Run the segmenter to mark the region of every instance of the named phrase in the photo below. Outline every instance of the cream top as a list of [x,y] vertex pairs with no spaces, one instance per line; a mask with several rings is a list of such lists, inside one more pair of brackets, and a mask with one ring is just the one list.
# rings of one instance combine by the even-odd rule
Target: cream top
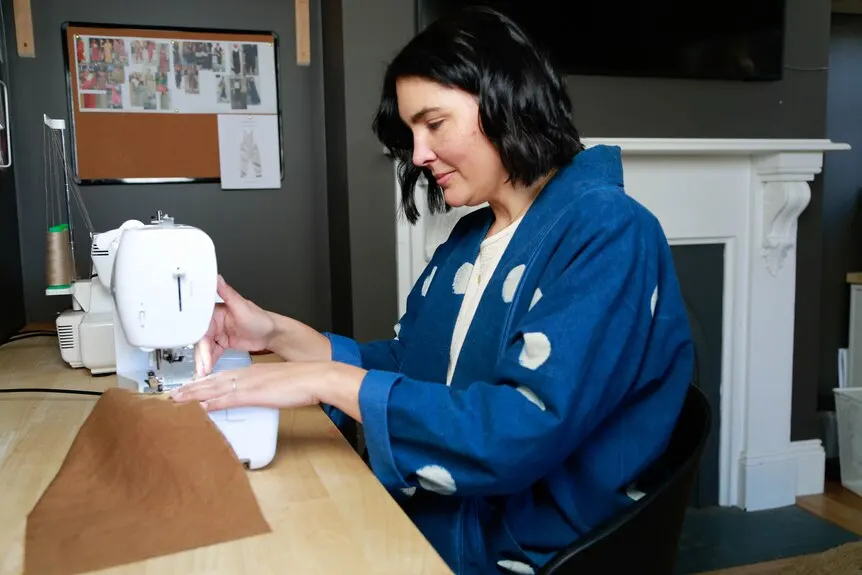
[[450,358],[446,384],[450,385],[464,340],[484,291],[512,237],[523,217],[521,216],[504,229],[487,238],[481,243],[479,253],[470,273],[466,284],[462,303],[455,325],[450,350]]

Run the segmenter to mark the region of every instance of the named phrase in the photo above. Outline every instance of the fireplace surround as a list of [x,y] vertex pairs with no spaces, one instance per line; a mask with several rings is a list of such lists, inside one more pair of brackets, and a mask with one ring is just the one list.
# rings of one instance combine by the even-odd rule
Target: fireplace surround
[[[822,170],[824,152],[847,150],[850,146],[823,139],[703,139],[585,138],[585,145],[607,144],[621,147],[626,191],[658,217],[671,245],[723,244],[725,257],[723,279],[719,437],[718,504],[756,510],[792,505],[798,495],[823,493],[825,456],[820,440],[791,441],[791,419],[796,263],[797,219],[810,202],[810,182]],[[399,313],[404,311],[406,295],[439,244],[444,241],[455,222],[470,209],[456,209],[445,215],[429,216],[425,210],[423,194],[417,193],[417,204],[423,215],[414,227],[399,217],[397,224],[397,254]],[[401,197],[395,180],[395,198]]]

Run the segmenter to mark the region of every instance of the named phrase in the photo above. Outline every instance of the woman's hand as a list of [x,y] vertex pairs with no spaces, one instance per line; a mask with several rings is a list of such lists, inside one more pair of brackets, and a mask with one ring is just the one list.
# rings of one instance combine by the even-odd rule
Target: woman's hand
[[257,363],[248,367],[214,373],[195,380],[173,391],[171,395],[176,402],[199,401],[208,412],[233,407],[251,406],[281,408],[297,408],[322,403],[334,406],[360,422],[359,390],[366,371],[349,365],[328,361],[318,362],[299,362]]
[[219,275],[218,282],[218,294],[225,302],[217,304],[207,333],[195,347],[195,376],[205,376],[211,372],[215,364],[226,349],[251,352],[266,349],[275,332],[275,321],[271,314],[243,297],[231,287]]

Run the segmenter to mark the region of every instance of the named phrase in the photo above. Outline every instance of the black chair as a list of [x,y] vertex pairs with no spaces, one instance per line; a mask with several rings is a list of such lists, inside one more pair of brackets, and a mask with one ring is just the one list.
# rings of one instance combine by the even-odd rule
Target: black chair
[[610,573],[635,573],[647,575],[670,575],[674,573],[679,539],[704,448],[712,422],[710,407],[706,398],[696,386],[691,385],[679,418],[666,451],[637,481],[637,488],[646,494],[617,517],[586,535],[559,553],[539,571],[540,575],[586,575]]

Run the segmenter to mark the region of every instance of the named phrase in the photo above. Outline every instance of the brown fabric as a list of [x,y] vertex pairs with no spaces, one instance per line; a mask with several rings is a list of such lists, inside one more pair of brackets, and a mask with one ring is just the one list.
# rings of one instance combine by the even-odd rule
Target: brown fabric
[[217,427],[198,403],[177,404],[170,400],[113,388],[101,396],[75,438],[60,469],[28,517],[25,544],[25,573],[60,575],[100,569],[203,546],[270,532],[242,465]]

